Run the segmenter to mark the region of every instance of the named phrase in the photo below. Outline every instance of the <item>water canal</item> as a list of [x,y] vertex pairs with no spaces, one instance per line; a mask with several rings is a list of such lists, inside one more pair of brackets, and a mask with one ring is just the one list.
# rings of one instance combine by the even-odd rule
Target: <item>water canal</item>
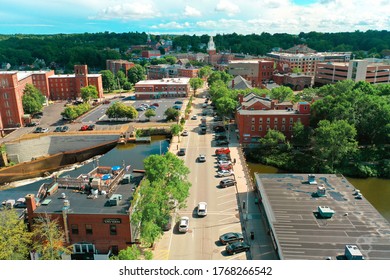
[[[390,179],[372,178],[360,179],[362,178],[354,178],[346,177],[347,180],[356,188],[360,190],[363,195],[381,214],[384,217],[390,222]],[[289,173],[274,167],[261,164],[252,163],[248,163],[248,167],[251,173],[252,177],[254,177],[254,173]]]

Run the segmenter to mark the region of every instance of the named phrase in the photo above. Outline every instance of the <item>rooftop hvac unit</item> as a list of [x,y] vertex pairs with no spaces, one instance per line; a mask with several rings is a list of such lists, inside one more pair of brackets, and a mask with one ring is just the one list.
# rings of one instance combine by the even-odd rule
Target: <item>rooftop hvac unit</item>
[[113,194],[109,200],[109,205],[111,206],[115,206],[120,205],[120,201],[122,200],[122,195],[118,194],[114,194],[114,196]]
[[318,197],[322,197],[326,196],[326,187],[325,189],[324,185],[320,184],[322,185],[318,185],[317,188],[317,195]]
[[357,245],[346,245],[345,248],[345,255],[346,259],[351,260],[364,260],[364,258],[362,254]]
[[308,183],[312,185],[313,184],[317,184],[316,180],[315,179],[315,175],[313,174],[309,174],[308,177]]
[[66,207],[68,207],[69,209],[70,205],[70,201],[68,200],[64,200],[63,206]]

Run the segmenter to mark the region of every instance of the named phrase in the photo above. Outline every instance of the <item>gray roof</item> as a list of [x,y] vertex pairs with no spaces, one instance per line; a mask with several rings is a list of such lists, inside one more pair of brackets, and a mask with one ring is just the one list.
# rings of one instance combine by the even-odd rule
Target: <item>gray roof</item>
[[[390,223],[364,198],[356,199],[354,186],[342,175],[330,174],[316,174],[316,183],[325,187],[326,197],[320,197],[311,195],[317,191],[317,185],[308,184],[308,174],[256,174],[255,176],[258,188],[261,194],[262,202],[278,247],[279,254],[282,259],[324,259],[329,256],[333,259],[340,258],[344,255],[345,245],[354,244],[358,246],[365,259],[390,259]],[[318,214],[318,206],[328,206],[336,213],[330,218],[321,218]]]
[[[247,89],[251,89],[253,88],[250,83],[250,82],[243,78],[242,76],[238,75],[231,81],[230,82],[228,86],[230,89],[243,90]],[[234,88],[233,85],[233,81],[234,83]]]

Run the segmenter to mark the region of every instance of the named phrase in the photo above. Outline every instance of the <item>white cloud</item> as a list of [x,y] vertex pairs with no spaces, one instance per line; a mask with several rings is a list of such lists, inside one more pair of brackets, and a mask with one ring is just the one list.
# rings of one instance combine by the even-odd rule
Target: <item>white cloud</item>
[[161,30],[168,29],[168,30],[175,29],[182,29],[190,27],[190,24],[187,22],[181,24],[177,22],[173,21],[174,22],[163,23],[159,23],[161,24],[151,26],[152,29],[157,29]]
[[154,7],[152,3],[136,2],[131,3],[119,4],[107,7],[100,11],[94,19],[102,19],[109,20],[114,19],[131,20],[135,20],[152,18],[162,16]]
[[184,15],[188,17],[199,17],[203,14],[197,9],[187,5],[185,8]]
[[230,16],[232,16],[240,12],[240,8],[238,6],[231,2],[227,0],[220,0],[215,9],[216,11],[221,12],[225,12]]

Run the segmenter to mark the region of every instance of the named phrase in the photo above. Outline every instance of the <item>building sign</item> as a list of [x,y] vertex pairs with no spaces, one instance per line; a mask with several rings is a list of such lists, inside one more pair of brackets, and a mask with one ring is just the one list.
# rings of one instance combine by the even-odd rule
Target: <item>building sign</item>
[[108,224],[121,224],[121,219],[119,218],[105,218],[104,220],[103,218],[103,223]]

